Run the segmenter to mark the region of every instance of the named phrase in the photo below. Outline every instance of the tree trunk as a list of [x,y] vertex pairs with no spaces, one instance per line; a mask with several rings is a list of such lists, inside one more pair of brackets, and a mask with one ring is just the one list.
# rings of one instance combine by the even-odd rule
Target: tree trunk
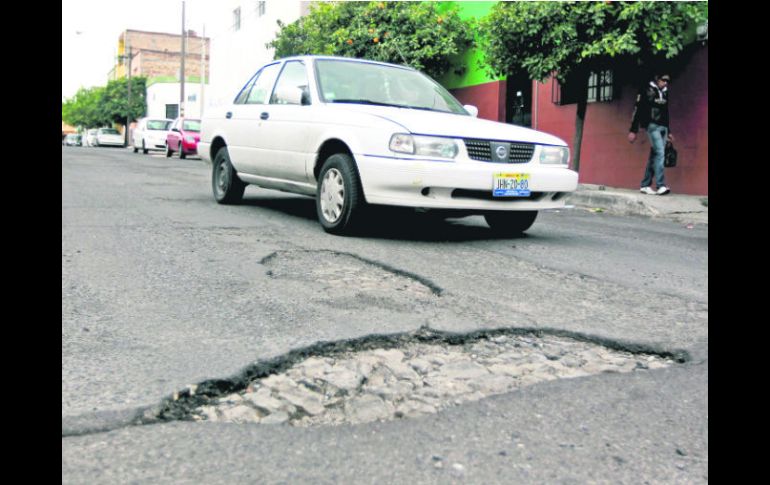
[[573,141],[573,149],[574,149],[572,158],[573,162],[573,169],[578,172],[579,172],[583,130],[587,108],[587,92],[590,73],[586,71],[585,75],[581,75],[579,79],[579,86],[577,107],[575,125],[575,133]]

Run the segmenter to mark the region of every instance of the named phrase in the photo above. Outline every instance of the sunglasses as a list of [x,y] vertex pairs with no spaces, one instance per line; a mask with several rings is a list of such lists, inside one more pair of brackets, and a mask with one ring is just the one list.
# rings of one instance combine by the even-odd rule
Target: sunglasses
[[661,78],[660,80],[664,82],[669,83],[670,81],[670,79],[666,78]]

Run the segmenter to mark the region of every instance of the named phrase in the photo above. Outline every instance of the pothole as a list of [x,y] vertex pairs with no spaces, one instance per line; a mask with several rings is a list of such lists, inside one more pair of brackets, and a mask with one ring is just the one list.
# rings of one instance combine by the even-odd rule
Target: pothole
[[346,292],[359,294],[374,293],[381,295],[391,293],[410,298],[440,296],[443,290],[430,281],[418,275],[391,267],[385,264],[365,259],[352,254],[325,250],[316,251],[297,250],[274,252],[259,262],[269,268],[268,275],[274,278],[296,280],[324,287],[338,297]]
[[618,350],[579,339],[550,335],[497,334],[467,339],[446,339],[430,338],[402,340],[395,347],[342,351],[299,359],[283,371],[245,381],[239,392],[225,392],[215,396],[195,396],[195,385],[188,392],[187,398],[191,400],[186,419],[237,423],[288,424],[294,426],[334,425],[416,417],[438,412],[442,409],[554,379],[580,377],[607,372],[623,373],[666,367],[676,362],[675,356]]

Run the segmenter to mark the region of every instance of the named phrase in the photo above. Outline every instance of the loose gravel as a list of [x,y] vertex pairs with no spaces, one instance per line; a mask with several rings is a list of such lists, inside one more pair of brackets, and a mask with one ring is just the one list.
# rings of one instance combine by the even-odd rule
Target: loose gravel
[[213,399],[192,411],[193,420],[244,423],[281,424],[296,426],[335,425],[414,417],[435,413],[444,408],[478,400],[549,380],[580,377],[606,372],[628,372],[661,368],[673,364],[674,360],[651,354],[642,354],[613,350],[600,345],[558,336],[540,336],[503,335],[459,345],[411,342],[397,348],[347,352],[332,357],[316,356],[305,359],[285,371],[252,381],[244,391]]

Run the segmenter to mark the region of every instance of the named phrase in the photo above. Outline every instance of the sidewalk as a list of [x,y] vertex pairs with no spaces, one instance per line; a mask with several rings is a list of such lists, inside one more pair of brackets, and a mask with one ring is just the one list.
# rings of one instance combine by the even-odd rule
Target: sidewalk
[[658,218],[663,218],[686,224],[708,224],[708,197],[678,194],[672,192],[663,196],[642,194],[639,190],[621,189],[598,185],[580,184],[577,190],[566,198],[566,203],[580,209],[590,210],[594,212],[603,212],[620,215],[634,215]]

